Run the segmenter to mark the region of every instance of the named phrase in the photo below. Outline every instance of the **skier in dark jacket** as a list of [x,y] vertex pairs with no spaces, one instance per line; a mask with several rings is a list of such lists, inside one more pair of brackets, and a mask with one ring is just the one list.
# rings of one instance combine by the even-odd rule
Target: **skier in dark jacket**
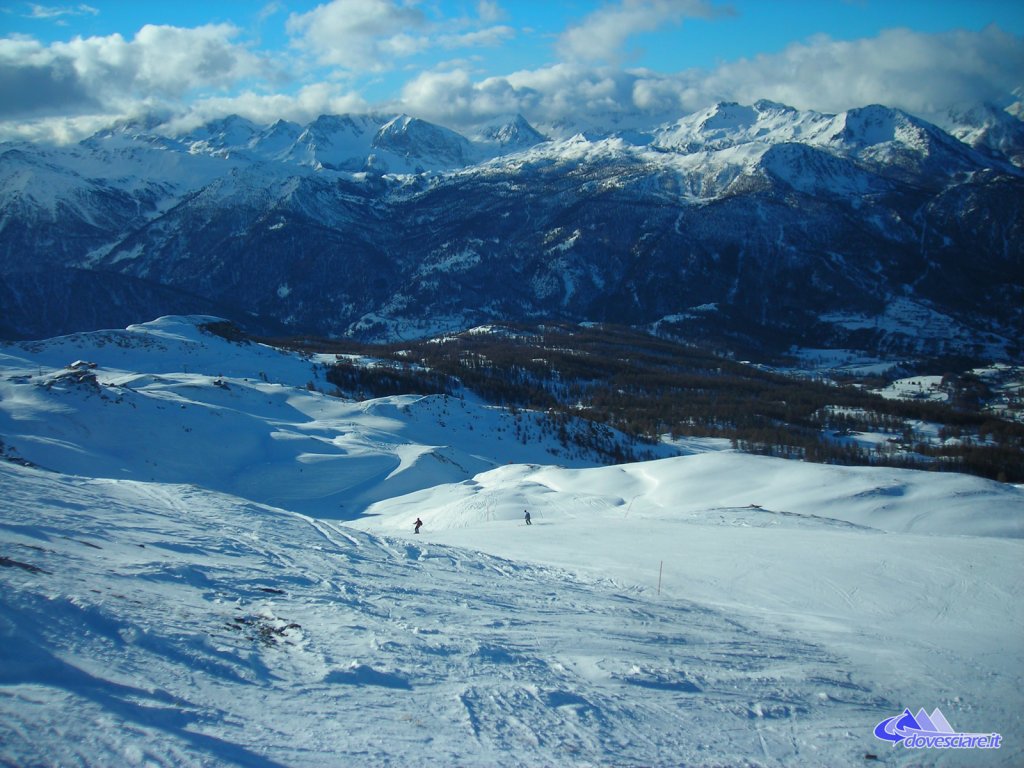
[[419,534],[420,530],[420,528],[423,524],[421,520],[422,519],[417,518],[414,524],[414,532],[415,534]]
[[524,510],[524,514],[525,524],[528,525],[532,525],[531,518],[531,516],[528,510]]

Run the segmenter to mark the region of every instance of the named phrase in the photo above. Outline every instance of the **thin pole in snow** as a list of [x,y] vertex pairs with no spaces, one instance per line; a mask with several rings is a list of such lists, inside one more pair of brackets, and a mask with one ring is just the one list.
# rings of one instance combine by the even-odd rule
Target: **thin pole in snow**
[[660,595],[662,581],[663,563],[663,559],[659,565],[659,576],[658,583],[657,594]]

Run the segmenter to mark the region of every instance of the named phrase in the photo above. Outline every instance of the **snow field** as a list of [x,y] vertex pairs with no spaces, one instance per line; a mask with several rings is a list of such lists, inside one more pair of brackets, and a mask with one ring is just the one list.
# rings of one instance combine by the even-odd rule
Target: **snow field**
[[0,471],[12,507],[1,527],[4,549],[17,564],[4,570],[3,628],[7,650],[0,665],[3,756],[18,765],[53,759],[57,764],[242,765],[427,765],[665,764],[744,761],[751,753],[767,765],[801,753],[853,757],[862,744],[851,734],[859,712],[887,711],[896,705],[853,679],[841,660],[824,648],[783,633],[754,630],[725,612],[683,600],[652,600],[634,587],[427,542],[373,537],[321,521],[185,486],[74,478],[4,464]]
[[[378,503],[354,527],[393,535],[407,530],[412,510],[423,519],[430,539],[520,559],[546,563],[640,587],[647,594],[691,600],[769,630],[785,627],[801,638],[813,638],[845,659],[870,689],[902,701],[941,700],[944,708],[968,705],[982,719],[1021,724],[1015,711],[1024,657],[1013,638],[1024,636],[1024,614],[1019,610],[1023,503],[1020,490],[965,476],[864,468],[841,468],[719,452],[623,466],[573,470],[550,467],[507,467],[477,476],[473,482],[441,487]],[[531,511],[534,527],[520,525],[524,508]]]
[[[401,396],[363,402],[348,401],[307,390],[309,382],[324,384],[322,361],[287,354],[259,345],[235,345],[197,330],[201,317],[186,321],[170,318],[121,331],[70,337],[7,349],[0,363],[9,374],[0,378],[0,430],[22,458],[44,467],[87,476],[192,484],[327,518],[355,517],[374,501],[448,481],[462,480],[505,462],[557,458],[556,445],[526,446],[513,438],[513,417],[504,410],[486,407],[472,398]],[[75,381],[66,366],[84,357],[86,344],[96,383]]]
[[[255,345],[232,344],[197,330],[200,319],[166,318],[139,327],[0,348],[0,478],[0,762],[19,765],[502,766],[849,765],[873,755],[886,765],[964,765],[964,753],[895,749],[871,736],[875,724],[908,708],[939,708],[958,731],[1002,733],[1003,748],[969,754],[969,764],[1014,766],[1024,761],[1021,715],[1024,547],[1023,490],[961,475],[814,465],[740,454],[694,440],[674,447],[691,455],[616,467],[558,466],[557,445],[515,441],[508,415],[467,398],[398,397],[355,403],[307,390],[320,362]],[[96,362],[95,381],[65,366],[76,359]]]

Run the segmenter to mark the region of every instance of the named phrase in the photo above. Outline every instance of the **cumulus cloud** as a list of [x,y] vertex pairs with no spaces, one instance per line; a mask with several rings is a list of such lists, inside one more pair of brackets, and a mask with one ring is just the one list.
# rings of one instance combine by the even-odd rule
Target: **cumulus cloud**
[[723,65],[708,74],[701,88],[744,103],[765,97],[798,107],[834,112],[872,103],[881,103],[925,116],[938,114],[953,107],[981,102],[1004,103],[1013,90],[1024,83],[1024,41],[993,26],[978,32],[960,30],[929,35],[904,29],[885,30],[876,37],[850,41],[837,41],[824,37],[793,45],[778,55],[757,57]]
[[94,110],[117,111],[140,101],[153,102],[165,98],[176,99],[191,91],[203,88],[227,88],[246,78],[268,72],[264,62],[245,48],[231,41],[238,31],[230,25],[210,25],[192,29],[147,25],[130,41],[117,34],[104,37],[78,38],[45,46],[35,40],[16,38],[0,38],[0,119],[14,119],[51,114],[64,116]]
[[495,2],[482,2],[477,5],[477,18],[450,18],[440,22],[429,19],[414,3],[395,0],[333,0],[306,13],[290,15],[286,26],[295,47],[310,55],[318,64],[337,67],[352,73],[377,73],[397,69],[404,60],[433,49],[479,48],[500,45],[517,34],[512,27],[496,23],[504,17],[501,9]]
[[586,68],[576,64],[560,63],[548,67],[475,81],[467,68],[422,73],[407,83],[402,91],[399,106],[402,110],[438,122],[462,128],[519,113],[536,123],[552,130],[562,125],[574,132],[578,127],[600,129],[638,125],[654,114],[679,115],[679,84],[676,80],[653,79],[642,73],[628,72],[612,67]]
[[621,57],[627,40],[638,33],[650,32],[669,24],[678,24],[686,18],[710,18],[719,13],[703,0],[623,0],[619,4],[605,6],[584,18],[580,23],[571,27],[564,32],[558,41],[557,48],[564,60],[577,62],[616,61]]
[[371,106],[359,95],[330,83],[315,83],[303,87],[293,94],[277,93],[261,93],[249,90],[233,96],[214,96],[201,99],[191,104],[187,112],[173,118],[164,124],[163,129],[173,135],[179,135],[207,122],[231,114],[237,114],[259,124],[270,124],[282,119],[303,124],[311,121],[324,114],[364,113],[371,110]]
[[373,72],[393,68],[395,58],[414,54],[428,45],[428,38],[421,33],[428,23],[422,12],[414,7],[390,0],[334,0],[303,14],[293,14],[289,17],[286,28],[293,37],[297,46],[311,54],[322,64],[333,65],[354,71]]
[[819,37],[791,46],[782,52],[720,65],[717,69],[664,73],[596,65],[575,61],[475,81],[467,69],[421,73],[406,84],[401,97],[404,110],[435,120],[461,126],[519,112],[536,124],[556,128],[561,124],[614,128],[674,119],[718,101],[752,102],[766,98],[804,109],[833,113],[878,102],[934,120],[953,107],[985,101],[1005,106],[1024,82],[1024,40],[992,27],[983,30],[927,34],[896,28],[875,37],[846,42]]
[[35,41],[24,39],[0,39],[0,120],[27,119],[55,113],[73,115],[96,110],[102,105],[80,76],[70,58],[53,56]]
[[118,34],[101,37],[80,38],[45,45],[31,38],[19,37],[0,38],[0,121],[5,135],[62,139],[107,125],[117,119],[180,108],[186,98],[227,91],[244,83],[248,78],[273,79],[274,71],[265,60],[234,40],[240,31],[232,25],[222,24],[192,28],[146,25],[130,41]]
[[501,114],[504,106],[513,112],[517,111],[521,99],[508,88],[504,87],[505,94],[491,94],[486,83],[474,83],[470,72],[464,68],[456,68],[446,71],[423,72],[405,85],[394,109],[420,116],[432,121],[456,126],[470,124],[486,119],[494,114]]
[[[470,14],[441,22],[433,5],[395,0],[332,0],[304,14],[288,16],[286,25],[300,56],[278,53],[276,66],[240,39],[242,32],[230,24],[214,24],[190,29],[149,25],[129,39],[114,35],[43,44],[29,37],[0,37],[0,135],[72,137],[122,118],[156,113],[177,115],[179,127],[237,112],[260,123],[283,118],[304,122],[324,113],[402,111],[464,131],[518,113],[554,136],[577,130],[627,129],[673,120],[720,100],[751,103],[764,97],[803,109],[836,112],[872,103],[887,104],[933,120],[950,108],[985,101],[1005,106],[1024,82],[1024,39],[996,28],[928,34],[895,28],[870,38],[840,42],[824,36],[805,40],[776,54],[724,63],[712,69],[669,72],[624,68],[616,63],[635,34],[709,13],[705,0],[624,0],[604,6],[567,30],[554,45],[561,60],[534,68],[485,77],[480,74],[479,48],[504,44],[521,32],[504,24],[505,13],[495,0],[467,4]],[[392,98],[368,102],[358,91],[360,84],[385,82],[384,71],[399,73],[435,60],[438,51],[469,50],[470,54],[417,70]],[[263,5],[264,14],[280,13],[283,5],[276,0]]]

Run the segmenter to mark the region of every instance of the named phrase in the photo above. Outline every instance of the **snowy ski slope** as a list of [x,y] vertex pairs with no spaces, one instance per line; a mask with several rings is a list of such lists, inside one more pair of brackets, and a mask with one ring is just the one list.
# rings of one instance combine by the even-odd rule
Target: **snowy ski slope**
[[[356,403],[322,395],[320,361],[202,333],[199,318],[165,318],[139,327],[0,348],[0,545],[0,762],[13,765],[374,766],[506,766],[851,765],[873,761],[888,765],[1017,765],[1022,761],[1024,492],[963,475],[820,466],[712,450],[619,467],[566,466],[554,444],[523,445],[511,439],[507,414],[470,399],[401,397]],[[894,748],[871,735],[876,723],[904,711],[939,708],[958,731],[1003,734],[1001,749],[966,753]]]

